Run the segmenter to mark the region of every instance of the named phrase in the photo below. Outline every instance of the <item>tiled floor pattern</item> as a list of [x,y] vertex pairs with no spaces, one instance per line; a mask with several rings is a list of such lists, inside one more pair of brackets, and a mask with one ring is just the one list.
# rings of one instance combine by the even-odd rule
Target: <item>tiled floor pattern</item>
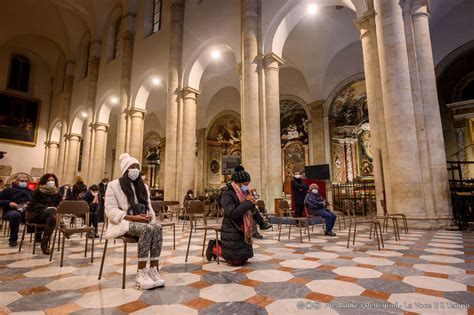
[[368,238],[368,230],[361,230],[355,246],[345,247],[346,231],[336,231],[339,237],[331,238],[323,236],[320,228],[315,228],[309,243],[306,237],[301,244],[297,232],[289,240],[284,226],[284,235],[279,243],[276,230],[263,232],[264,239],[255,241],[255,256],[248,265],[239,268],[207,261],[201,257],[203,232],[194,233],[189,262],[184,264],[188,233],[177,229],[176,251],[172,249],[172,231],[167,228],[164,233],[165,240],[160,262],[161,273],[166,280],[166,287],[142,292],[133,288],[136,268],[136,246],[129,245],[126,290],[121,290],[123,245],[119,242],[110,244],[102,281],[97,279],[104,242],[97,244],[94,263],[83,257],[84,238],[74,237],[66,242],[65,266],[59,268],[59,254],[55,254],[52,263],[43,255],[32,256],[31,244],[27,244],[22,252],[9,248],[5,237],[0,236],[0,313],[45,314],[124,314],[249,314],[404,314],[422,313],[433,314],[474,314],[474,233],[453,231],[411,231],[408,235],[402,234],[402,241],[395,241],[391,234],[385,234],[386,242],[384,250],[378,251],[374,242]]

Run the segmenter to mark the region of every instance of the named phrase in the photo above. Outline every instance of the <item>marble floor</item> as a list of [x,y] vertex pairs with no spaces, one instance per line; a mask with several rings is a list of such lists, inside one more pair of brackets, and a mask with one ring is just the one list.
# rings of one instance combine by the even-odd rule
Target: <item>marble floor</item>
[[123,246],[120,242],[109,246],[102,280],[97,279],[104,242],[97,242],[94,263],[83,257],[84,239],[76,235],[67,241],[64,267],[59,267],[60,254],[55,254],[51,263],[46,256],[40,254],[32,255],[32,245],[27,242],[20,254],[17,248],[9,248],[6,236],[0,236],[0,314],[168,314],[283,314],[407,314],[474,314],[474,232],[410,230],[408,235],[401,234],[401,241],[395,241],[391,233],[385,233],[385,250],[378,251],[375,242],[369,239],[367,229],[359,232],[355,246],[346,247],[347,230],[335,230],[337,237],[325,237],[317,225],[309,243],[306,237],[301,244],[296,228],[288,240],[287,227],[283,228],[284,236],[279,243],[277,230],[263,232],[264,239],[254,241],[255,256],[248,265],[239,268],[207,261],[201,256],[202,232],[193,235],[189,263],[184,263],[188,232],[176,231],[176,249],[173,250],[173,233],[168,227],[164,232],[164,243],[159,270],[166,281],[166,287],[147,291],[134,290],[136,263],[136,246],[128,246],[126,289],[121,290]]

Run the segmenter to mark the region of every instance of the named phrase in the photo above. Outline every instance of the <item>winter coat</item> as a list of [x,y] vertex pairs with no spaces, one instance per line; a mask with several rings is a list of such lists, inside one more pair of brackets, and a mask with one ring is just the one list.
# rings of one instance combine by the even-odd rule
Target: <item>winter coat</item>
[[49,207],[58,207],[61,202],[63,198],[59,192],[55,194],[48,194],[41,191],[37,189],[33,193],[31,200],[26,210],[29,222],[36,222],[36,217]]
[[[126,196],[121,187],[118,179],[117,179],[110,182],[107,186],[105,197],[105,214],[108,220],[108,225],[106,235],[106,239],[112,239],[123,235],[127,233],[129,229],[129,223],[131,222],[123,219],[127,215],[127,211],[129,208],[129,204]],[[149,188],[145,184],[148,195],[148,213],[153,217],[151,221],[155,221],[155,213],[151,204]]]
[[12,202],[19,204],[24,203],[30,201],[32,194],[32,190],[25,188],[13,187],[9,187],[0,192],[0,208],[3,208],[3,214],[5,215],[8,211],[15,210],[8,205]]
[[311,214],[311,212],[323,209],[325,208],[325,205],[324,200],[319,193],[317,195],[312,192],[308,193],[305,199],[305,204],[307,208],[309,213]]
[[249,201],[245,201],[241,204],[234,190],[230,184],[226,184],[228,185],[222,189],[221,197],[220,201],[224,210],[224,216],[221,229],[222,252],[224,259],[229,261],[236,260],[245,260],[253,257],[253,250],[252,245],[245,243],[243,233],[240,229],[243,224],[243,217],[246,212],[254,208],[254,204]]
[[96,211],[98,207],[98,203],[96,204],[93,203],[95,197],[94,196],[90,190],[88,191],[87,191],[82,199],[83,200],[87,202],[89,206],[89,210],[92,212],[96,212]]
[[308,187],[302,180],[303,179],[298,179],[294,178],[291,183],[291,185],[293,204],[296,206],[303,205],[309,188]]
[[83,197],[87,191],[87,186],[83,183],[78,183],[74,185],[72,189],[72,196],[73,200],[82,200]]

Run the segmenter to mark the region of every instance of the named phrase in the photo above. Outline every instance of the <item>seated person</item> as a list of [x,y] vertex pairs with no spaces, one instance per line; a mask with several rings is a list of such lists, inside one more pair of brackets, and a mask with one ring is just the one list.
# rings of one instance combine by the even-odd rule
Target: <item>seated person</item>
[[332,230],[334,226],[337,216],[325,208],[326,204],[325,200],[321,196],[319,193],[319,188],[317,184],[311,184],[308,190],[310,190],[305,199],[305,204],[308,210],[308,214],[314,216],[319,216],[324,218],[326,228],[325,235],[332,236],[337,236]]
[[0,207],[3,207],[3,220],[8,221],[10,229],[9,246],[13,247],[17,245],[18,233],[22,217],[22,205],[30,201],[33,192],[27,187],[28,179],[26,175],[19,175],[12,184],[12,187],[7,188],[0,192]]
[[193,190],[188,190],[184,198],[183,205],[186,209],[186,207],[189,201],[193,200],[197,200],[196,199],[194,196]]
[[49,241],[56,225],[56,207],[59,205],[63,198],[59,191],[57,177],[53,174],[44,174],[41,178],[36,189],[33,193],[31,200],[26,210],[26,214],[29,222],[34,223],[45,224],[45,226],[41,241],[41,249],[44,255],[50,255],[49,246]]
[[[89,227],[90,225],[94,226],[95,232],[93,237],[98,238],[98,224],[99,194],[99,189],[98,185],[92,185],[86,193],[83,198],[83,200],[87,202],[89,205]],[[92,238],[93,236],[92,235],[88,235],[88,237]]]
[[[224,209],[224,216],[221,228],[222,254],[224,259],[232,265],[240,266],[245,264],[249,258],[253,257],[252,237],[254,220],[259,224],[261,229],[270,229],[272,225],[265,222],[256,207],[256,202],[255,198],[250,192],[248,186],[251,180],[250,174],[244,170],[242,166],[238,165],[235,170],[232,176],[232,181],[225,186],[221,194],[221,204]],[[212,251],[207,250],[206,257],[210,261],[209,251],[212,255]]]

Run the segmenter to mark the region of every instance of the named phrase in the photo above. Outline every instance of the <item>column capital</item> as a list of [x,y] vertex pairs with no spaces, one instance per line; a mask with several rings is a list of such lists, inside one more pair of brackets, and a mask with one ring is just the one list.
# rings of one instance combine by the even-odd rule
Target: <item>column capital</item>
[[110,125],[106,123],[97,122],[93,124],[92,123],[91,126],[95,131],[103,131],[107,132]]
[[375,20],[376,12],[372,9],[365,12],[364,13],[364,14],[353,21],[354,24],[359,31],[361,31],[361,37],[365,35],[367,31],[374,30],[375,28]]
[[147,110],[145,109],[133,107],[129,109],[128,110],[128,114],[133,117],[139,117],[143,119],[144,119],[145,115],[147,112]]
[[56,146],[59,147],[59,142],[55,141],[51,141],[51,140],[49,141],[45,141],[44,143],[46,147]]
[[430,4],[431,0],[413,0],[411,6],[411,12],[412,16],[426,16],[428,19],[430,16],[431,7]]
[[198,95],[202,94],[200,93],[202,92],[198,90],[188,86],[184,88],[181,91],[183,99],[192,99],[197,100]]
[[72,141],[70,140],[79,141],[82,139],[82,135],[80,134],[70,133],[65,135],[66,140]]
[[[263,56],[263,63],[266,68],[270,67],[274,67],[278,68],[281,65],[285,63],[285,60],[280,57],[274,53],[272,52],[269,53]],[[276,66],[275,64],[276,62]]]
[[169,6],[171,11],[182,9],[184,9],[185,4],[184,1],[185,0],[171,0]]

